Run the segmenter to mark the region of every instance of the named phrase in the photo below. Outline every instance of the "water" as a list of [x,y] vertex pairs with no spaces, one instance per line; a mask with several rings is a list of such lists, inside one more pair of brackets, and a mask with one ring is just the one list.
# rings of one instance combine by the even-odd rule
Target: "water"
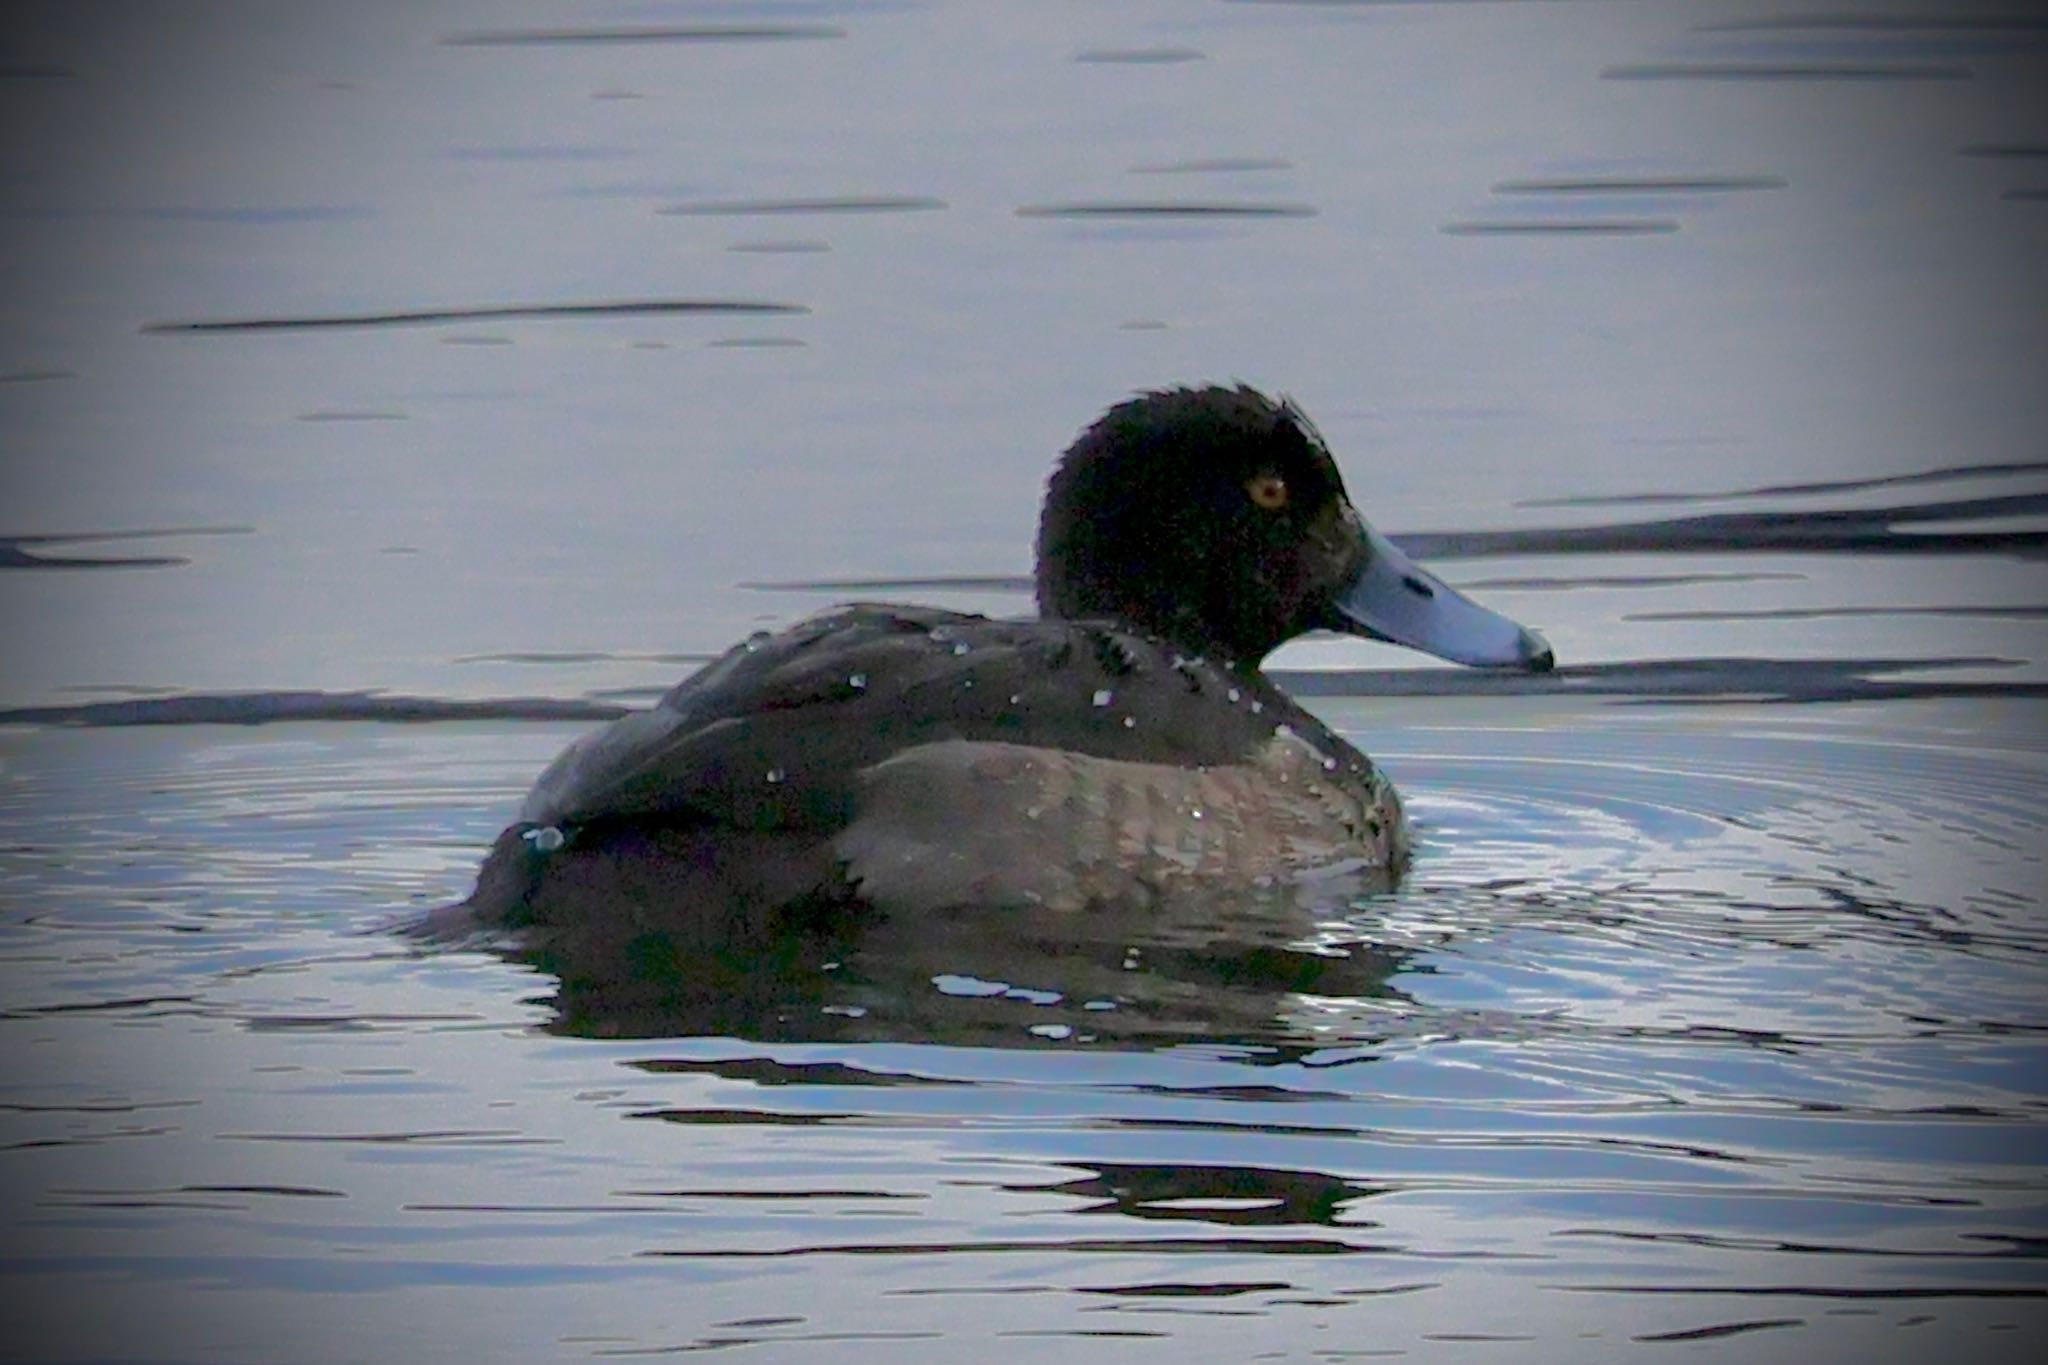
[[109,1298],[171,1332],[180,1356],[357,1358],[638,1354],[744,1342],[944,1360],[991,1347],[1035,1357],[1105,1338],[1171,1339],[1209,1360],[1387,1351],[1436,1359],[1500,1340],[1619,1354],[1641,1343],[1767,1333],[1816,1341],[1825,1359],[1931,1339],[1995,1360],[2041,1324],[2041,799],[2047,757],[2020,707],[1915,703],[1661,709],[1616,717],[1591,707],[1404,698],[1368,730],[1369,703],[1338,706],[1408,787],[1425,840],[1409,885],[1319,927],[1313,953],[1144,950],[1106,992],[1101,963],[994,939],[886,946],[719,998],[660,1037],[605,1039],[607,1019],[558,1009],[551,978],[483,954],[414,953],[373,928],[373,910],[459,889],[499,802],[568,732],[495,726],[49,732],[10,743],[9,1258],[30,1340],[83,1357],[137,1355],[131,1322],[91,1311]]
[[[0,509],[0,1250],[13,1306],[0,1354],[23,1360],[582,1359],[723,1349],[760,1359],[1413,1358],[2031,1359],[2047,1319],[2044,585],[2043,31],[2033,19],[1876,5],[1825,15],[1707,5],[625,5],[590,11],[447,4],[279,17],[263,6],[22,12],[0,60],[0,418],[9,441]],[[424,950],[389,926],[458,895],[533,774],[591,719],[646,700],[735,637],[851,594],[1016,612],[1040,479],[1071,431],[1134,386],[1233,376],[1293,391],[1330,439],[1366,514],[1484,599],[1545,630],[1566,666],[1549,679],[1452,674],[1356,641],[1308,640],[1275,657],[1290,686],[1394,774],[1419,825],[1418,864],[1401,888],[1279,925],[1250,908],[1203,936],[1109,923],[1072,942],[972,920],[904,926],[705,971],[706,996],[650,1020],[491,951]]]

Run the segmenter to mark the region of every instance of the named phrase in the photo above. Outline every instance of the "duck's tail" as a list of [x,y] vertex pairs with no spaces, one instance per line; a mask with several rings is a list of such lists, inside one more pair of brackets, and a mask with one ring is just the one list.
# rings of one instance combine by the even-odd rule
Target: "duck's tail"
[[539,848],[532,825],[514,824],[500,833],[479,869],[473,890],[464,900],[430,909],[424,916],[402,927],[408,936],[444,943],[456,942],[484,933],[522,927],[532,921],[531,899],[538,884],[546,852]]

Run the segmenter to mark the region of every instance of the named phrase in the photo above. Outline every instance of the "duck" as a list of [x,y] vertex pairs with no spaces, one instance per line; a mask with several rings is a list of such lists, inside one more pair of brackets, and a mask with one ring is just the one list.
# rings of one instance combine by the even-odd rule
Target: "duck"
[[1260,666],[1280,644],[1318,630],[1407,646],[1468,666],[1543,672],[1555,665],[1543,636],[1455,590],[1370,526],[1354,507],[1329,446],[1297,404],[1240,383],[1145,390],[1111,407],[1075,438],[1050,475],[1037,528],[1034,618],[995,618],[918,605],[855,601],[743,641],[678,684],[655,704],[577,738],[541,773],[486,857],[471,895],[436,924],[601,933],[628,958],[653,935],[671,952],[743,952],[773,923],[824,909],[897,918],[1011,908],[1066,922],[1102,907],[1156,906],[1189,895],[1223,898],[1340,868],[1398,878],[1412,845],[1399,793],[1370,758],[1292,699]]

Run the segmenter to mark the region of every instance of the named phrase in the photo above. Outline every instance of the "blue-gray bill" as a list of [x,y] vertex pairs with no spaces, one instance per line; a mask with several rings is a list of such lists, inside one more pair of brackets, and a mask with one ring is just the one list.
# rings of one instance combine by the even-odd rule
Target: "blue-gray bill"
[[1422,567],[1377,531],[1360,522],[1367,553],[1358,572],[1333,606],[1344,630],[1414,648],[1454,662],[1474,666],[1545,672],[1554,667],[1554,653],[1541,635],[1465,596]]

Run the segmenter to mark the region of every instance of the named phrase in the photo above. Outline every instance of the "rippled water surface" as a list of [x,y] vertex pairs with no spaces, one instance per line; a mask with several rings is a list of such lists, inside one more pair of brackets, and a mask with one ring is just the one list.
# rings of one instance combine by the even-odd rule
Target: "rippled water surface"
[[[724,1351],[743,1359],[1608,1360],[2031,1361],[2048,1326],[2048,451],[2047,32],[2032,15],[1923,5],[1307,3],[445,3],[13,6],[0,51],[0,1006],[0,1358],[41,1361],[556,1360]],[[1294,394],[1328,438],[1363,512],[1458,585],[1547,633],[1563,666],[1542,678],[1458,673],[1355,640],[1290,644],[1273,671],[1394,775],[1418,825],[1417,865],[1390,893],[1090,921],[1072,934],[968,913],[693,962],[701,990],[649,1013],[573,987],[502,942],[429,946],[396,930],[458,896],[538,769],[593,722],[646,702],[740,635],[851,596],[1021,612],[1041,480],[1074,430],[1136,387],[1237,378]]]
[[1218,941],[1202,952],[1132,949],[1110,985],[1089,961],[957,939],[792,973],[656,1037],[603,1040],[604,1019],[566,1020],[548,977],[484,953],[413,953],[379,928],[394,910],[459,893],[499,810],[566,732],[482,724],[421,731],[323,726],[27,733],[7,741],[6,1153],[13,1275],[29,1336],[85,1355],[134,1353],[132,1324],[89,1311],[110,1298],[165,1324],[181,1358],[367,1357],[468,1352],[591,1355],[803,1342],[820,1355],[1070,1354],[1077,1339],[1177,1340],[1209,1359],[1457,1354],[1491,1341],[1577,1350],[1776,1333],[1832,1360],[1892,1350],[1904,1330],[1997,1360],[2041,1327],[2043,1101],[2042,748],[2023,708],[1933,703],[1651,709],[1410,698],[1329,708],[1407,787],[1425,842],[1408,885],[1321,922],[1288,954]]

